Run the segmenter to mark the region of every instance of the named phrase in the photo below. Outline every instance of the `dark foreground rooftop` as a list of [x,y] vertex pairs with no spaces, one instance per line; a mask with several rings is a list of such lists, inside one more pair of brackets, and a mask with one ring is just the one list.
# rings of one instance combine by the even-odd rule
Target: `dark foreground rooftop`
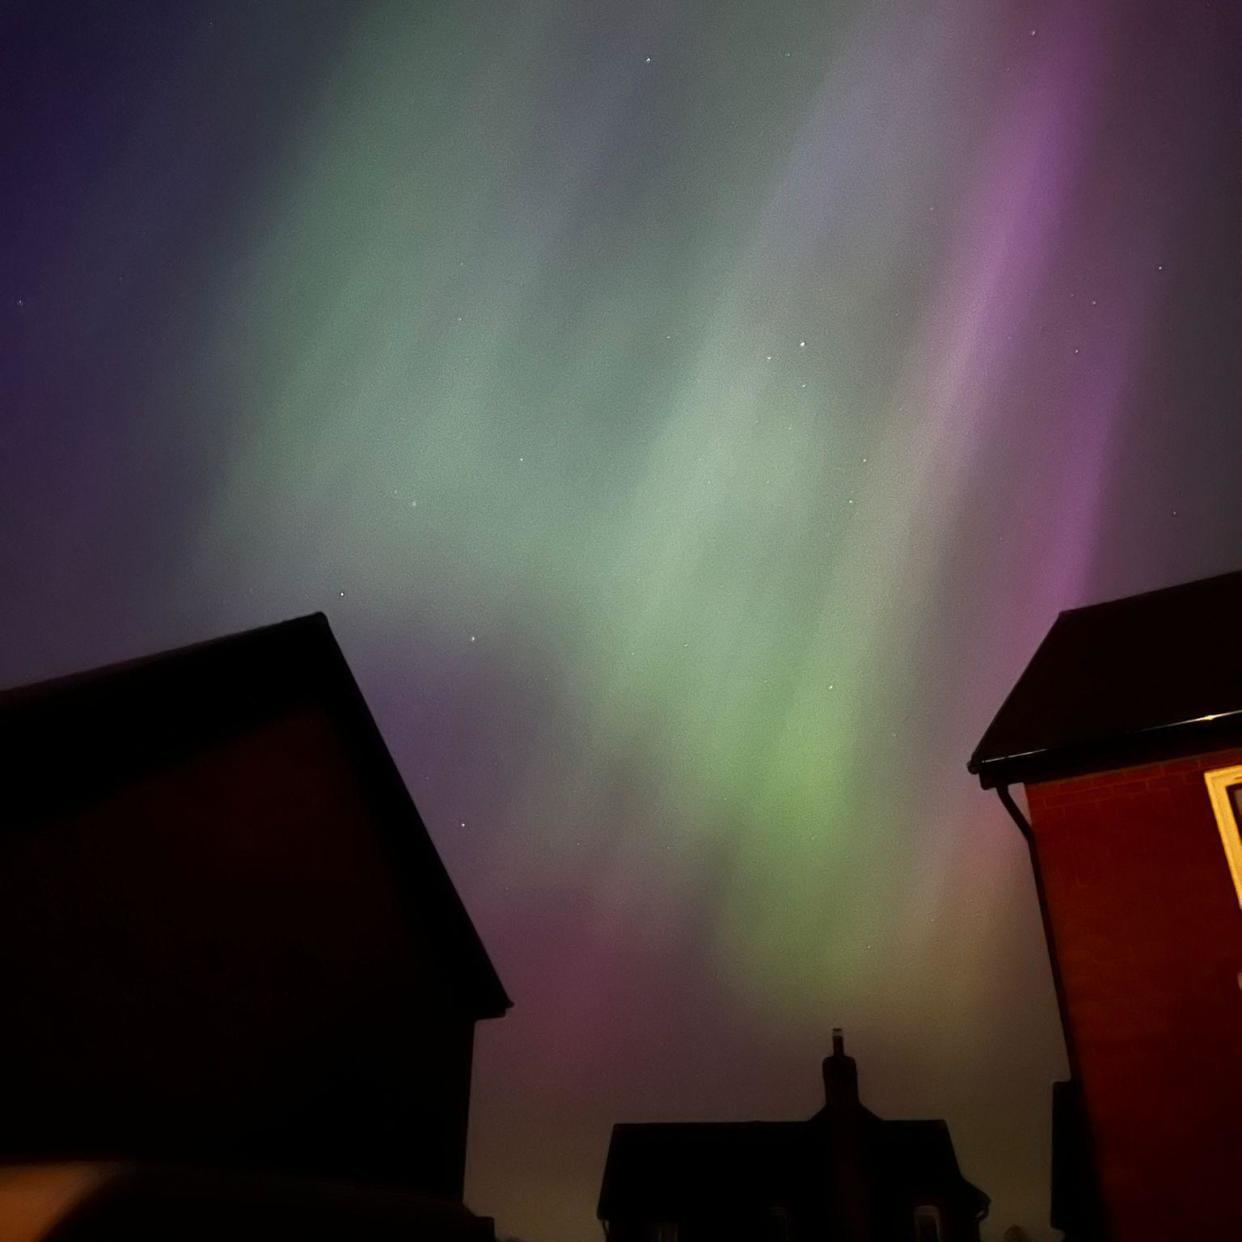
[[461,1203],[474,1023],[503,1014],[510,1002],[323,616],[314,615],[84,674],[0,693],[0,971],[5,993],[0,1062],[12,1068],[0,1113],[0,1163],[113,1162],[174,1165],[388,1188]]
[[1019,782],[1035,782],[1234,745],[1242,740],[1242,571],[1061,613],[985,733],[967,766],[987,788]]
[[361,767],[378,804],[400,825],[396,856],[404,883],[419,890],[410,896],[422,906],[432,908],[442,930],[441,947],[467,981],[480,1016],[500,1016],[512,1005],[434,848],[325,617],[318,613],[69,676],[0,691],[0,751],[5,757],[5,785],[1,800],[0,831],[55,827],[81,806],[97,802],[132,781],[173,767],[197,750],[288,712],[310,708],[325,712],[334,722],[353,761]]

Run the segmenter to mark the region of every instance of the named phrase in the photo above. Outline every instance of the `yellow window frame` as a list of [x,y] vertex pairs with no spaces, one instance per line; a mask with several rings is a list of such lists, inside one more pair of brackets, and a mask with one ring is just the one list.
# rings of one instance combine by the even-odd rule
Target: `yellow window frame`
[[1242,783],[1242,764],[1231,767],[1207,771],[1203,774],[1240,907],[1242,907],[1242,824],[1229,796],[1229,788]]

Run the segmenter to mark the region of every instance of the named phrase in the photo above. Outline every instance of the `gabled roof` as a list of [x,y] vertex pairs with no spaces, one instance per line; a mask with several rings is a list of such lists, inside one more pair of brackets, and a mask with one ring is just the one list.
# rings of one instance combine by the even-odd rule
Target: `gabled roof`
[[1242,571],[1061,613],[980,741],[967,766],[986,788],[1018,782],[1034,782],[1230,746],[1242,741]]
[[978,1196],[981,1206],[988,1202],[987,1197],[964,1180],[960,1171],[947,1122],[942,1119],[912,1120],[881,1120],[875,1138],[878,1163],[915,1196],[923,1194],[933,1196],[948,1187],[964,1184]]
[[805,1122],[746,1122],[738,1123],[683,1123],[619,1124],[614,1127],[606,1162],[598,1208],[599,1219],[633,1218],[665,1220],[709,1210],[715,1213],[756,1201],[774,1202],[785,1198],[798,1183],[801,1166],[808,1157]]
[[[785,1122],[626,1124],[614,1126],[598,1206],[599,1219],[677,1220],[695,1216],[729,1215],[761,1210],[773,1204],[796,1202],[827,1188],[827,1154],[832,1141],[827,1111],[807,1121]],[[990,1199],[961,1175],[947,1124],[942,1120],[885,1120],[859,1108],[864,1145],[886,1195],[904,1194],[913,1199],[961,1197],[976,1217],[985,1213]]]
[[0,832],[36,827],[147,773],[171,765],[215,739],[231,736],[289,711],[312,707],[328,714],[378,813],[375,817],[397,882],[406,900],[429,912],[439,930],[438,943],[465,1002],[478,1017],[500,1016],[511,1004],[425,828],[323,614],[317,614],[73,676],[0,692],[0,753],[6,757]]

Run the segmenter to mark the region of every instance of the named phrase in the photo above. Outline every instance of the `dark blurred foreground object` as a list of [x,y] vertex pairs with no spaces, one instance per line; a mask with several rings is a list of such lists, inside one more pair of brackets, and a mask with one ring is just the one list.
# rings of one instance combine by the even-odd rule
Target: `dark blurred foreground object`
[[[209,1168],[388,1188],[461,1204],[474,1023],[503,1014],[510,1004],[323,617],[316,615],[133,662],[0,694],[0,977],[5,982],[0,1061],[7,1068],[0,1117],[0,1161],[117,1161]],[[327,1196],[325,1212],[366,1200]]]
[[1073,1079],[1053,1083],[1051,1204],[1050,1224],[1064,1232],[1063,1242],[1094,1242],[1103,1234],[1102,1215],[1089,1131],[1087,1127],[1079,1084]]
[[[968,765],[986,788],[995,788],[1030,849],[1073,1078],[1057,1100],[1058,1142],[1074,1155],[1054,1154],[1057,1221],[1073,1239],[1154,1242],[1171,1238],[1242,1238],[1242,1072],[1242,654],[1242,572],[1061,613],[984,735]],[[1029,821],[1008,791],[1012,783],[1025,784]]]
[[845,1054],[843,1035],[835,1030],[832,1055],[823,1061],[825,1106],[809,1120],[790,1122],[628,1124],[614,1126],[597,1210],[609,1242],[797,1242],[827,1239],[843,1242],[979,1242],[979,1223],[988,1214],[989,1198],[960,1174],[947,1124],[941,1120],[882,1120],[860,1104],[855,1060]]
[[244,1174],[146,1167],[119,1171],[77,1204],[45,1237],[43,1242],[277,1242],[419,1242],[428,1238],[450,1242],[490,1242],[493,1236],[492,1220],[474,1216],[459,1204],[363,1187]]

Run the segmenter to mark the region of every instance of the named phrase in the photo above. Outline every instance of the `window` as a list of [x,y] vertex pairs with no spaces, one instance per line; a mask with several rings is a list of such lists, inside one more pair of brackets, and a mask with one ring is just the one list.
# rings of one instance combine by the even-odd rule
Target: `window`
[[1204,777],[1239,904],[1242,907],[1242,765],[1204,772]]
[[931,1205],[920,1205],[914,1208],[914,1230],[913,1234],[914,1242],[941,1242],[941,1216],[938,1208]]

